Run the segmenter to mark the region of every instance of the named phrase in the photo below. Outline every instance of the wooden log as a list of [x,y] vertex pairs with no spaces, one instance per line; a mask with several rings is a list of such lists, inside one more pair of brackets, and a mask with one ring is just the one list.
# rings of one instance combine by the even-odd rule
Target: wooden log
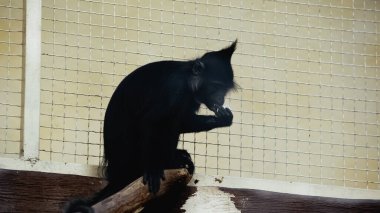
[[159,192],[155,195],[149,193],[147,185],[144,185],[141,177],[133,182],[117,193],[107,198],[92,206],[96,213],[116,213],[133,212],[141,208],[146,203],[152,199],[156,197],[161,196],[169,191],[172,187],[177,186],[185,186],[191,180],[191,176],[186,169],[177,169],[173,170],[165,170],[165,180],[161,182],[160,188]]

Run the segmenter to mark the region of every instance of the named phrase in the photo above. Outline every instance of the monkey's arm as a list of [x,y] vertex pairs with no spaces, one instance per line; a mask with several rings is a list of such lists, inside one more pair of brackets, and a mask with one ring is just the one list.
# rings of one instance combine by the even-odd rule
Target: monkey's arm
[[164,174],[164,170],[166,166],[166,159],[170,156],[172,148],[171,146],[174,144],[173,139],[177,140],[178,130],[176,131],[174,119],[173,119],[171,114],[172,108],[165,99],[154,105],[151,105],[149,109],[141,120],[139,128],[143,134],[141,135],[142,155],[144,172],[143,179],[144,184],[147,184],[150,192],[154,194],[158,192],[160,187],[160,182],[165,179]]
[[204,131],[208,131],[215,128],[231,126],[233,118],[233,115],[231,111],[227,108],[223,108],[216,116],[196,115],[197,114],[189,115],[183,120],[181,124],[180,131],[182,133],[199,132]]
[[[143,183],[148,185],[149,192],[155,194],[159,191],[161,179],[164,179],[164,170],[163,165],[162,158],[160,158],[160,154],[164,153],[166,145],[163,142],[162,138],[161,138],[156,135],[160,133],[158,133],[157,128],[155,128],[157,120],[157,115],[152,115],[154,114],[147,113],[144,119],[142,119],[142,123],[140,127],[141,131],[143,134],[141,140],[142,144],[142,163],[144,170]],[[158,114],[161,112],[157,109]]]

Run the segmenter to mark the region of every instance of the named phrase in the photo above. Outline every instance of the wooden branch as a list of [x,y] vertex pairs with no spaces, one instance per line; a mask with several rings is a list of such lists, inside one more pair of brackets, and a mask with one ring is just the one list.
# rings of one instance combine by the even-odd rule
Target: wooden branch
[[149,193],[147,185],[144,185],[141,177],[133,182],[117,193],[107,198],[92,206],[96,213],[117,213],[132,212],[142,207],[147,202],[154,198],[162,195],[168,192],[174,186],[185,186],[191,180],[191,176],[186,169],[177,169],[173,170],[165,170],[165,180],[161,182],[160,188],[159,192],[155,196]]

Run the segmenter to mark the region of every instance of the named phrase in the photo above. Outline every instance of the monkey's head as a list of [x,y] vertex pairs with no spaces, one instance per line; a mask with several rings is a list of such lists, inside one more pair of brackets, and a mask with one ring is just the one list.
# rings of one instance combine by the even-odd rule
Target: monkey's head
[[195,60],[194,63],[191,76],[189,80],[189,84],[190,88],[193,92],[197,101],[206,105],[211,111],[216,112],[219,108],[223,106],[225,97],[228,92],[236,87],[234,80],[233,70],[231,64],[231,58],[236,48],[237,40],[235,40],[231,45],[225,48],[218,51],[214,51],[205,53],[202,57]]

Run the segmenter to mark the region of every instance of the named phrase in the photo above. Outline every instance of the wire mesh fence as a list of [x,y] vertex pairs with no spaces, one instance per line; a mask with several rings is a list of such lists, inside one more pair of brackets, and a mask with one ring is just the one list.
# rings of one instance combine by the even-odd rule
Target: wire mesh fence
[[23,1],[14,1],[0,1],[0,154],[9,157],[18,157],[21,150],[21,131],[22,127],[21,123],[22,107],[22,78],[23,74],[22,70],[23,64],[23,22],[24,18],[23,11]]
[[[379,55],[380,5],[378,1],[368,0],[364,1],[303,1],[295,0],[279,1],[245,0],[235,1],[213,0],[186,1],[120,0],[43,0],[42,5],[42,45],[40,155],[40,160],[68,162],[96,165],[102,160],[102,130],[104,113],[113,91],[123,77],[141,65],[158,60],[175,60],[192,59],[209,50],[217,50],[230,44],[235,38],[239,39],[238,48],[232,59],[236,80],[240,88],[228,96],[226,105],[234,112],[234,124],[229,128],[218,129],[205,133],[181,135],[179,147],[187,149],[192,155],[198,173],[262,178],[373,189],[380,189],[379,164],[380,156],[379,125]],[[22,29],[9,27],[22,21],[22,17],[13,17],[14,6],[8,4],[0,6],[7,16],[1,20],[0,33],[9,37],[1,37],[1,85],[0,116],[7,121],[1,123],[1,153],[12,153],[20,142],[19,138],[12,138],[13,132],[19,133],[21,127],[17,122],[20,118],[21,102],[13,102],[22,95],[16,84],[21,84],[21,64],[13,64],[16,58],[21,60],[22,51],[12,52],[13,46],[22,48],[22,40],[13,41],[13,34],[22,34]],[[210,113],[203,107],[200,113]]]

